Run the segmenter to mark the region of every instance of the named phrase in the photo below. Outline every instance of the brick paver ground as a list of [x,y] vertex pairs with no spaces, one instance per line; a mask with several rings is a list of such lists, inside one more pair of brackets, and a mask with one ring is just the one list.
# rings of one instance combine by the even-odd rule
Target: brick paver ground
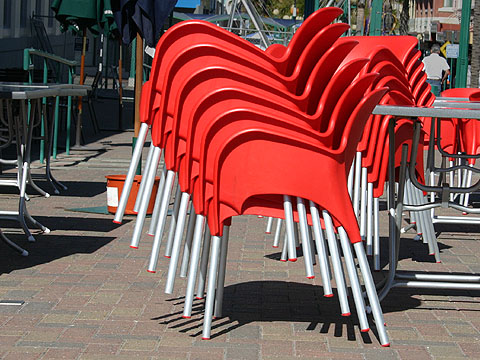
[[[381,348],[374,328],[367,334],[360,333],[356,316],[341,318],[337,298],[323,299],[320,280],[306,280],[302,261],[287,263],[278,262],[279,250],[272,248],[272,235],[264,234],[265,220],[251,216],[234,219],[231,232],[225,291],[224,317],[213,321],[212,340],[200,340],[203,299],[195,301],[192,319],[181,319],[185,279],[177,279],[174,294],[164,294],[167,260],[161,257],[156,275],[146,271],[152,238],[144,235],[137,251],[128,247],[135,219],[129,216],[121,227],[113,224],[111,215],[74,212],[68,209],[106,205],[106,175],[124,173],[129,161],[131,131],[104,137],[95,144],[104,146],[107,151],[74,152],[69,156],[63,155],[53,162],[54,174],[70,188],[48,199],[33,195],[28,203],[30,213],[53,230],[49,235],[35,233],[37,241],[29,244],[14,223],[2,221],[0,225],[12,239],[29,250],[30,256],[23,259],[0,242],[0,299],[25,301],[22,306],[0,305],[0,359],[209,359],[288,359],[292,358],[355,359],[439,359],[480,358],[480,292],[394,289],[382,303],[392,347]],[[421,271],[480,273],[480,248],[478,227],[449,226],[437,227],[443,263],[437,265],[427,254],[426,245],[412,240],[413,234],[404,235],[400,268]],[[16,205],[15,191],[0,195],[0,207],[14,209]],[[382,236],[387,236],[386,217],[382,213]],[[41,165],[36,161],[34,173],[39,174]]]

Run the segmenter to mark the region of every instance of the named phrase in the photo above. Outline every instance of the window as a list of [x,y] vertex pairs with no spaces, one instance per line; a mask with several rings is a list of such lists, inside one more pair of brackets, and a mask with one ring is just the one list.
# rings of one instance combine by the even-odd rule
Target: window
[[453,0],[444,0],[443,3],[443,7],[453,7]]
[[12,8],[12,4],[10,0],[7,0],[5,1],[4,2],[3,24],[3,27],[6,29],[10,29],[11,27],[11,18]]
[[21,0],[20,13],[20,28],[25,28],[27,23],[27,17],[28,11],[27,0]]

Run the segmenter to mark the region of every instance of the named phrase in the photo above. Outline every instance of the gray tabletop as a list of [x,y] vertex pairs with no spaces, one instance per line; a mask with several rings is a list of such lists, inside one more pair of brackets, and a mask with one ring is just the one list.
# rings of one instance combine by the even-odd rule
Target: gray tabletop
[[67,84],[34,84],[8,83],[0,82],[0,98],[17,100],[28,99],[35,99],[44,97],[65,96],[86,96],[89,90],[91,90],[91,86],[87,85]]

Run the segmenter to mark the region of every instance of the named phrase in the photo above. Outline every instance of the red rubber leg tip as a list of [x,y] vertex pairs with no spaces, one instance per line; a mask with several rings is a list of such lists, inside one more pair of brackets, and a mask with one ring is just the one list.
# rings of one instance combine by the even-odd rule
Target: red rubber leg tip
[[462,215],[467,215],[469,213],[463,212],[462,211]]
[[435,263],[442,263],[442,261],[438,261]]
[[271,232],[265,232],[265,234],[271,234]]
[[351,315],[350,311],[349,313],[343,313],[342,316],[346,317],[351,316]]
[[171,258],[171,256],[164,255],[166,256],[163,257],[167,258]]
[[215,316],[213,316],[212,319],[214,319],[214,320],[218,318]]
[[414,221],[411,222],[412,225],[417,223]]
[[278,248],[278,246],[274,246],[272,245],[273,248]]
[[298,246],[297,245],[296,250],[299,250],[300,248],[300,246]]
[[420,233],[417,233],[418,236],[422,236],[424,234]]
[[378,273],[379,272],[382,270],[373,270]]
[[130,248],[137,249],[139,248],[136,246],[130,245]]
[[151,236],[152,236],[153,238],[154,234],[149,234],[149,233],[146,235]]
[[195,299],[200,300],[204,299],[201,297],[195,297]]
[[186,319],[190,319],[191,317],[192,316],[188,316],[182,315],[182,318]]
[[290,258],[292,259],[287,259],[292,262],[296,262],[297,260],[297,258]]
[[279,259],[281,260],[279,261],[285,262],[288,260]]
[[313,279],[316,277],[314,276],[307,276],[308,279]]
[[362,329],[361,332],[366,333],[370,331],[370,328],[366,328],[368,329]]
[[390,347],[390,343],[386,343],[388,344],[383,344],[380,346],[385,347]]
[[[210,338],[208,337],[202,337],[202,340],[210,340]],[[383,346],[383,345],[382,344],[382,346]]]
[[148,270],[147,268],[147,272],[152,273],[156,273],[156,271]]
[[385,321],[384,326],[387,326],[387,323]]
[[120,223],[122,222],[118,221],[113,220],[113,223],[118,224],[122,224]]
[[434,256],[436,254],[432,253],[429,253],[429,256]]
[[325,294],[324,297],[330,298],[334,296],[334,294]]

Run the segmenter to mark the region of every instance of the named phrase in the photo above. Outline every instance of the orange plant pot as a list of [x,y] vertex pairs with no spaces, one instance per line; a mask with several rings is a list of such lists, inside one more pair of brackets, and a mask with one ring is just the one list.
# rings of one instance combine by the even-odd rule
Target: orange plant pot
[[[107,206],[108,212],[113,214],[116,212],[121,194],[123,190],[126,175],[106,175],[107,183]],[[134,215],[132,214],[138,214],[133,210],[142,177],[141,175],[136,175],[134,179],[124,214]],[[152,214],[159,183],[159,177],[156,176],[149,204],[147,210],[147,214]]]

